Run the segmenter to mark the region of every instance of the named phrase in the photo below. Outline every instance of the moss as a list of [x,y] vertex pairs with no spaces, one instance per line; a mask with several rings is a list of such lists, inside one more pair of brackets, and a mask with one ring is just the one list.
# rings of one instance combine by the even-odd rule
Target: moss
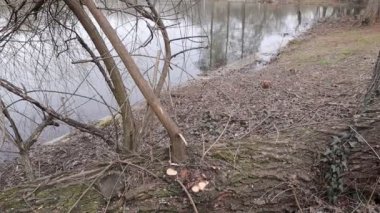
[[249,185],[256,181],[259,178],[255,176],[250,174],[245,174],[238,172],[233,172],[229,177],[229,186],[233,186],[235,187],[243,185]]
[[177,213],[180,211],[174,207],[170,208],[171,207],[160,207],[160,208],[159,212],[156,208],[153,208],[150,206],[143,207],[145,206],[139,208],[138,213],[153,213],[158,212],[173,213]]
[[165,188],[158,188],[155,190],[148,193],[150,195],[155,198],[164,198],[179,195],[177,194],[181,193],[181,189],[173,185],[169,185],[169,187]]
[[[43,190],[39,192],[26,198],[25,195],[31,193],[26,191],[33,191],[34,189],[30,188],[27,190],[20,188],[10,189],[5,191],[0,194],[0,209],[4,212],[12,212],[17,209],[19,211],[24,210],[38,209],[39,212],[50,212],[55,211],[64,212],[70,209],[75,203],[79,198],[84,191],[88,186],[81,184],[62,187],[54,187]],[[79,202],[75,210],[81,212],[96,212],[100,207],[103,202],[101,195],[94,190],[95,189],[90,189],[86,194]]]
[[212,158],[221,160],[225,161],[229,163],[234,163],[234,154],[229,151],[223,150],[218,150],[212,154]]
[[8,191],[1,192],[0,197],[0,208],[1,212],[5,212],[7,211],[11,212],[15,210],[24,209],[28,208],[28,206],[26,202],[22,199],[23,197],[23,193],[21,193],[22,189],[23,188],[16,187],[18,188],[13,188],[6,190]]

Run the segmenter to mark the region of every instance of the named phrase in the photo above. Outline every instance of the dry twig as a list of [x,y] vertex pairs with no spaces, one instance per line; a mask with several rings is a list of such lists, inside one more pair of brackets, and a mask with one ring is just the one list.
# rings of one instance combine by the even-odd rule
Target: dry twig
[[202,161],[206,155],[219,141],[224,134],[229,125],[230,121],[231,121],[232,115],[230,115],[228,120],[222,132],[219,136],[215,141],[213,144],[211,144],[209,148],[204,152],[202,156]]
[[361,140],[365,142],[368,146],[374,153],[379,160],[380,160],[380,156],[376,151],[368,142],[364,137],[351,126],[350,127],[355,133],[356,135],[357,133],[358,138],[359,136]]
[[193,199],[192,198],[191,194],[189,192],[180,180],[176,179],[176,180],[182,188],[188,197],[195,213],[198,213],[198,210]]

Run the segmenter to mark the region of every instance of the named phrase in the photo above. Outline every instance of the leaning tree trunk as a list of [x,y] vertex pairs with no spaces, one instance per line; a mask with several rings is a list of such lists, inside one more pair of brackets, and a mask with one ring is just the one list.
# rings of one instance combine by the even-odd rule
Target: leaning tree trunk
[[186,155],[185,148],[186,142],[179,128],[176,123],[172,120],[168,114],[163,108],[158,98],[155,94],[153,90],[148,83],[144,78],[135,62],[117,34],[118,33],[114,30],[109,22],[102,12],[100,11],[92,0],[84,0],[85,4],[103,31],[106,35],[120,57],[125,66],[136,84],[140,90],[147,101],[147,102],[168,132],[170,138],[171,144],[171,154],[172,160],[178,162],[186,160]]
[[111,79],[113,85],[113,89],[111,89],[120,109],[122,119],[123,133],[123,144],[117,148],[125,152],[132,152],[136,151],[137,147],[136,138],[136,130],[133,115],[131,108],[121,75],[116,63],[113,58],[109,50],[99,32],[94,24],[83,8],[78,1],[74,0],[67,0],[66,3],[73,12],[77,17],[95,45],[107,69],[109,75]]

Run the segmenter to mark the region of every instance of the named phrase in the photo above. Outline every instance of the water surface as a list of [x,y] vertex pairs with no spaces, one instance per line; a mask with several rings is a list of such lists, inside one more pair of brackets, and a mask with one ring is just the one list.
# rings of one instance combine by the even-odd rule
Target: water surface
[[[165,12],[166,24],[170,38],[174,39],[188,37],[188,39],[182,39],[171,42],[172,51],[175,56],[172,61],[170,77],[170,86],[177,86],[200,75],[208,74],[218,67],[224,66],[247,56],[254,56],[253,65],[263,65],[267,63],[290,41],[309,29],[314,23],[323,18],[345,15],[358,15],[362,8],[341,6],[335,7],[326,7],[315,5],[293,4],[267,4],[254,1],[231,1],[203,0],[196,4],[189,2],[176,9],[176,13],[171,12],[174,4],[157,3],[157,9]],[[71,33],[57,29],[56,33],[43,32],[41,36],[47,39],[42,46],[35,35],[25,34],[18,35],[0,54],[0,77],[16,83],[25,88],[29,94],[49,106],[66,115],[84,122],[94,121],[115,112],[115,102],[101,75],[93,64],[76,63],[90,58],[75,41],[64,41]],[[136,21],[135,16],[125,13],[112,12],[108,11],[107,15],[112,24],[118,32],[126,46],[134,56],[139,67],[149,81],[154,81],[153,69],[158,55],[163,58],[162,50],[163,43],[154,27],[154,23],[143,21]],[[17,102],[11,108],[12,114],[19,125],[24,137],[28,136],[33,128],[43,116],[30,105],[18,100],[18,98],[3,90],[0,94],[7,103]],[[119,59],[116,57],[119,67],[123,72],[123,77],[130,93],[132,103],[138,103],[142,98]],[[62,125],[57,128],[50,127],[46,130],[41,139],[48,140],[66,133],[70,128]],[[107,1],[108,6],[116,9],[125,6],[117,0]],[[88,41],[90,40],[82,28],[77,28],[78,33]],[[27,40],[32,42],[21,44],[15,41]],[[56,37],[55,43],[48,40],[52,35]],[[9,157],[0,151],[0,159]],[[157,35],[150,41],[151,32]],[[0,24],[5,21],[0,15]],[[0,150],[9,149],[2,146]]]

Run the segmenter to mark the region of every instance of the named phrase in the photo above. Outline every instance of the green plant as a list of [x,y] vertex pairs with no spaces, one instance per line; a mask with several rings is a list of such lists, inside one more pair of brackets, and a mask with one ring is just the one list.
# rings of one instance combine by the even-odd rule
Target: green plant
[[348,170],[348,165],[347,161],[351,151],[356,145],[358,141],[354,133],[350,132],[340,137],[334,136],[331,143],[323,155],[321,160],[325,163],[326,167],[326,173],[324,177],[328,184],[327,195],[330,202],[335,203],[338,197],[344,190],[343,176],[344,172]]

